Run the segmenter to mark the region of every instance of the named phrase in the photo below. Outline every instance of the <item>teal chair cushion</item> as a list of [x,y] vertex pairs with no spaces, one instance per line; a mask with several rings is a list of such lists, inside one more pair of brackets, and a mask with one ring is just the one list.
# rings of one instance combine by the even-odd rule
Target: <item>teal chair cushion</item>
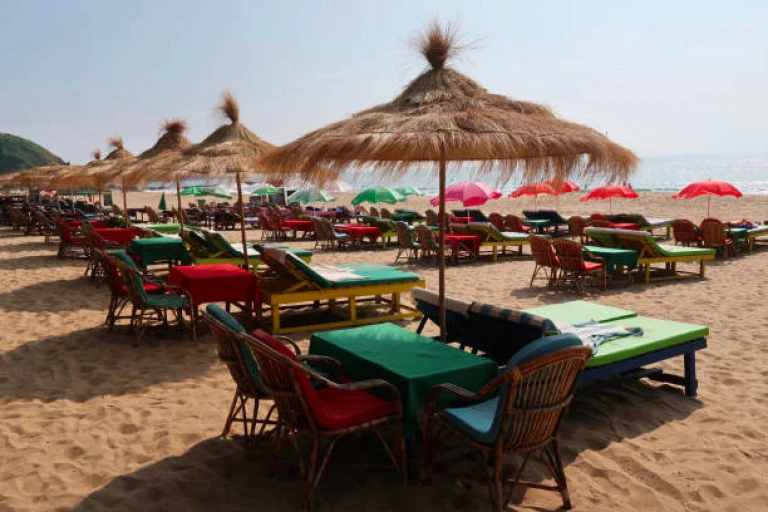
[[[499,390],[498,395],[485,401],[467,407],[449,408],[444,409],[442,413],[445,420],[457,429],[479,443],[490,444],[496,441],[500,432],[503,414],[507,399],[508,385],[503,385]],[[507,368],[513,368],[531,360],[562,349],[574,347],[583,345],[581,341],[574,333],[567,333],[541,338],[528,344],[511,357],[507,364]]]
[[[237,339],[237,344],[248,371],[258,392],[267,395],[268,393],[264,387],[262,381],[261,371],[249,347],[243,342]],[[220,322],[228,328],[239,334],[243,334],[247,332],[240,323],[225,310],[216,304],[212,303],[206,307],[206,312],[212,317]]]

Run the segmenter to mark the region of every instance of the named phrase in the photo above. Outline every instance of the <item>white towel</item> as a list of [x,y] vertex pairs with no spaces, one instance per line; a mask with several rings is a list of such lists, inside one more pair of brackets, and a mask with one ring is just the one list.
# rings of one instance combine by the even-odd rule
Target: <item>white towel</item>
[[311,267],[317,274],[330,281],[337,281],[357,279],[366,279],[369,277],[359,275],[350,270],[327,265],[312,265]]

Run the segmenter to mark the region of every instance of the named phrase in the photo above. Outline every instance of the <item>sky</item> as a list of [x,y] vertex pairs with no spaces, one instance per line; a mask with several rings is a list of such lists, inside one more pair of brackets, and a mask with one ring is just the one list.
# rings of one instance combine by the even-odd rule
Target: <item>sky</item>
[[473,78],[493,93],[545,104],[563,118],[590,126],[642,156],[765,154],[768,125],[768,2],[566,0],[518,1],[385,0],[379,1],[130,0],[0,0],[0,131],[31,138],[72,163],[87,163],[94,148],[107,152],[107,138],[122,135],[127,149],[137,154],[154,144],[165,118],[183,118],[189,123],[188,138],[199,141],[223,122],[214,110],[223,90],[230,90],[240,103],[241,121],[262,138],[278,145],[374,105],[392,100],[408,83],[426,69],[426,61],[413,49],[412,40],[433,19],[457,24],[462,38],[473,44],[449,65]]

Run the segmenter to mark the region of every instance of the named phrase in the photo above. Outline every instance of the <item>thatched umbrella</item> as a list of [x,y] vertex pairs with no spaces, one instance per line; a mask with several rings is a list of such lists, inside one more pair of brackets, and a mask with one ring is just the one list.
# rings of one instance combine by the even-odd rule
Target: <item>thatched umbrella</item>
[[[121,179],[124,191],[126,186],[136,184],[149,179],[150,173],[162,171],[165,175],[156,177],[163,180],[168,179],[169,172],[167,165],[183,151],[193,146],[184,134],[187,128],[187,122],[178,119],[164,121],[163,128],[163,133],[153,146],[136,157],[112,169],[108,173],[112,179]],[[180,180],[177,175],[176,182],[177,206],[181,210]],[[180,222],[180,228],[183,234],[183,222]]]
[[[444,224],[446,168],[448,162],[475,162],[478,172],[497,171],[500,180],[506,180],[518,172],[527,180],[563,179],[571,175],[623,178],[635,169],[638,160],[631,151],[612,142],[595,130],[559,119],[546,107],[537,104],[515,100],[489,92],[467,76],[445,66],[447,60],[460,50],[453,29],[433,23],[419,40],[419,48],[431,67],[414,80],[393,101],[379,105],[305,135],[266,156],[261,163],[273,172],[300,172],[310,174],[321,164],[337,172],[362,164],[391,175],[428,162],[436,163],[439,170],[440,222],[439,235],[441,240],[446,228]],[[441,251],[439,262],[440,332],[445,340],[445,260]]]
[[261,155],[274,149],[274,145],[259,138],[245,126],[239,122],[239,107],[231,93],[224,93],[222,102],[218,108],[229,123],[222,125],[201,142],[193,145],[182,152],[160,159],[152,166],[147,166],[144,172],[140,172],[138,176],[147,180],[173,177],[178,182],[184,178],[205,176],[214,177],[235,176],[237,185],[242,242],[245,266],[249,266],[245,231],[242,192],[242,174],[258,174],[258,169],[255,165]]

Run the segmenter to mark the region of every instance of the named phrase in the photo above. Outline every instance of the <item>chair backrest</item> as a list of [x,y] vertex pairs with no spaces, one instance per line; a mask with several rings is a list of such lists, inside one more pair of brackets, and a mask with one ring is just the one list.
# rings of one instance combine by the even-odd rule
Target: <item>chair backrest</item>
[[507,214],[505,218],[505,222],[509,230],[515,232],[525,232],[523,221],[517,216],[511,214]]
[[371,223],[371,225],[378,228],[383,233],[390,233],[396,229],[390,215],[389,219],[385,217],[379,218],[374,218]]
[[423,250],[427,252],[433,252],[437,251],[438,245],[436,241],[434,232],[428,227],[424,225],[415,225],[415,230],[418,242]]
[[587,220],[580,216],[571,216],[568,220],[570,234],[573,236],[584,236],[584,230],[588,225]]
[[391,219],[392,217],[392,213],[386,208],[382,208],[381,211],[381,216],[382,218]]
[[711,246],[717,246],[726,244],[727,235],[726,233],[727,227],[724,223],[717,219],[713,218],[706,218],[701,223],[700,228],[704,245]]
[[583,247],[580,243],[570,240],[561,239],[553,241],[553,244],[560,268],[565,271],[583,271],[584,267]]
[[202,230],[202,234],[210,247],[214,248],[217,252],[222,253],[218,256],[232,258],[242,257],[242,253],[236,251],[226,239],[219,233],[206,230]]
[[272,226],[268,217],[264,211],[260,211],[257,215],[261,229],[264,230],[268,231],[273,230]]
[[[591,244],[603,247],[618,248],[634,248],[645,243],[639,240],[635,243],[624,241],[624,243],[632,243],[633,247],[624,247],[620,241],[618,235],[619,231],[625,231],[609,228],[602,228],[588,227],[584,229],[584,234],[591,238]],[[644,232],[646,236],[649,233]]]
[[532,234],[528,236],[533,259],[536,264],[552,268],[557,268],[559,264],[553,244],[550,240],[538,235]]
[[58,234],[63,241],[68,242],[73,242],[73,237],[71,231],[68,225],[64,221],[57,219],[55,223],[56,229]]
[[[148,299],[144,286],[144,281],[134,264],[129,264],[123,259],[115,257],[114,262],[120,275],[122,282],[126,289],[129,298],[135,306],[140,306],[146,304]],[[117,256],[117,251],[114,256]]]
[[161,220],[157,212],[153,207],[149,206],[145,206],[145,212],[146,212],[150,222],[153,223],[159,223],[162,221]]
[[112,294],[120,296],[125,295],[126,291],[123,285],[121,277],[117,267],[112,257],[108,254],[100,250],[96,249],[94,252],[95,257],[101,264],[105,274],[105,279]]
[[608,219],[605,214],[599,213],[592,213],[590,216],[590,221],[593,222],[597,220],[607,221]]
[[506,228],[504,221],[504,217],[500,213],[496,212],[492,212],[489,216],[489,221],[494,227],[500,231],[504,231]]
[[268,395],[268,393],[263,384],[260,368],[248,345],[241,337],[247,332],[233,317],[216,304],[209,304],[201,314],[203,320],[212,332],[217,348],[218,358],[226,364],[232,378],[235,382],[239,390],[250,396]]
[[685,244],[690,243],[697,243],[699,240],[699,229],[693,222],[687,219],[679,218],[672,220],[671,224],[673,237],[676,242]]
[[268,266],[282,285],[282,289],[301,290],[311,289],[316,290],[321,287],[311,279],[311,277],[297,267],[295,260],[298,260],[303,265],[303,261],[299,257],[290,258],[293,256],[286,250],[270,247],[264,247],[261,252],[261,259],[264,264]]
[[188,247],[193,256],[204,258],[209,256],[213,252],[217,252],[210,247],[204,237],[197,231],[187,229],[182,232],[181,236],[183,240]]
[[[473,327],[469,315],[469,311],[470,303],[449,297],[445,297],[446,321],[446,329],[448,342],[456,342],[463,343],[472,337]],[[440,325],[439,312],[439,294],[420,287],[416,287],[411,290],[411,297],[418,310],[423,314],[425,318],[431,321],[438,326]],[[417,332],[421,333],[421,328]]]
[[113,203],[111,206],[111,210],[113,215],[118,216],[122,216],[124,213],[120,207],[116,204]]
[[491,223],[470,223],[466,225],[468,233],[480,236],[482,242],[500,242],[504,240],[503,236]]
[[498,432],[503,433],[505,450],[523,450],[540,446],[556,437],[566,411],[572,400],[580,377],[592,353],[590,348],[581,346],[562,349],[537,357],[510,368],[499,377],[495,383],[500,391],[499,396],[500,419]]
[[430,209],[429,209],[425,211],[426,223],[428,225],[432,226],[436,226],[439,224],[438,217],[435,211]]
[[376,217],[380,217],[380,215],[379,211],[376,207],[372,206],[371,206],[369,210],[370,217],[371,216]]
[[405,222],[399,221],[394,223],[395,229],[397,233],[398,242],[399,248],[413,248],[413,241],[412,234],[408,226]]

